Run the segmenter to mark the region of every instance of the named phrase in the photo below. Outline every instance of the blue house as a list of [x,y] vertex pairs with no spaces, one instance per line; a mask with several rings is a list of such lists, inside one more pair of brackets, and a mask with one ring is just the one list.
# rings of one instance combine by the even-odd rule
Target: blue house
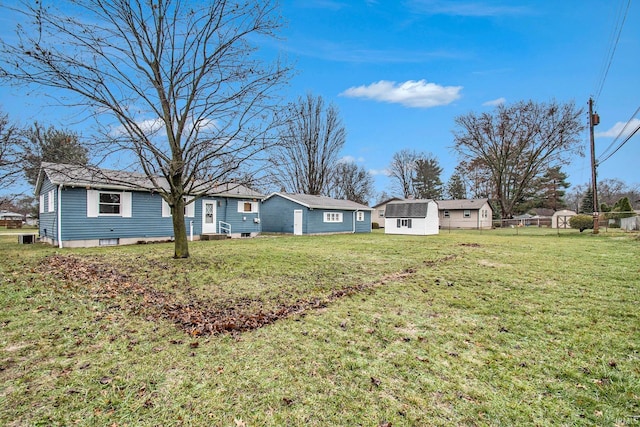
[[[107,245],[117,245],[170,240],[174,238],[170,207],[153,188],[146,175],[81,166],[43,163],[36,185],[36,194],[39,198],[39,232],[41,241],[62,247],[85,247]],[[264,196],[242,185],[231,183],[214,187],[207,195],[187,200],[185,211],[185,223],[188,234],[194,241],[211,234],[225,234],[231,237],[253,237],[261,231],[260,214],[260,203]]]
[[327,197],[303,194],[273,193],[262,202],[262,230],[266,232],[283,233],[298,235],[334,233],[363,233],[371,231],[371,208],[351,201],[335,199]]

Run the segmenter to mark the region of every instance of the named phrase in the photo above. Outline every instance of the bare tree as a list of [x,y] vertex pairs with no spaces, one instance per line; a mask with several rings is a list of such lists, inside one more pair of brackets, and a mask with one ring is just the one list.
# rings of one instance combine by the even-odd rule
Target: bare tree
[[517,204],[522,201],[524,195],[535,178],[546,172],[548,168],[568,163],[571,156],[575,154],[583,155],[579,136],[584,127],[581,121],[582,110],[576,108],[575,103],[559,104],[554,101],[549,103],[536,103],[530,101],[517,103],[511,106],[499,105],[493,114],[485,113],[478,115],[471,113],[456,118],[455,122],[459,129],[454,132],[455,141],[454,148],[463,159],[480,161],[490,173],[493,188],[503,218],[511,217]]
[[329,194],[332,197],[339,199],[344,199],[356,202],[361,204],[368,205],[373,193],[374,184],[372,175],[362,167],[358,167],[354,162],[341,162],[336,165]]
[[273,152],[271,160],[275,172],[274,177],[275,183],[286,191],[314,195],[328,195],[332,176],[339,159],[339,154],[346,141],[346,131],[341,119],[337,108],[332,104],[325,108],[325,103],[321,96],[316,97],[309,93],[304,97],[300,97],[296,102],[289,105],[287,123],[280,135],[280,142]]
[[414,150],[404,149],[393,154],[391,162],[389,166],[390,176],[394,182],[394,189],[398,191],[406,198],[413,196],[414,189],[413,188],[414,175],[416,168],[416,162],[425,157],[422,153],[417,152]]
[[282,24],[275,5],[269,0],[246,1],[220,0],[202,3],[173,0],[117,0],[105,2],[100,0],[69,0],[57,8],[40,2],[26,2],[12,11],[31,23],[17,26],[18,41],[14,43],[4,40],[0,43],[0,78],[16,83],[31,84],[50,89],[60,90],[69,98],[57,98],[58,102],[90,108],[103,127],[103,139],[111,152],[130,153],[136,159],[134,168],[144,172],[151,182],[150,186],[168,202],[172,210],[176,259],[189,257],[184,216],[185,196],[194,196],[194,200],[211,191],[216,181],[225,177],[272,144],[277,89],[288,79],[290,69],[278,62],[268,63],[254,55],[261,40],[274,37]]
[[22,140],[23,152],[22,158],[24,174],[27,180],[30,184],[35,186],[40,168],[42,162],[54,162],[58,163],[86,165],[89,161],[88,154],[88,149],[81,143],[77,134],[68,130],[62,130],[56,129],[51,125],[48,129],[36,122],[32,127],[24,131]]
[[4,189],[10,188],[18,177],[21,171],[20,166],[20,161],[21,152],[19,142],[19,130],[15,125],[11,123],[7,114],[0,114],[0,186]]

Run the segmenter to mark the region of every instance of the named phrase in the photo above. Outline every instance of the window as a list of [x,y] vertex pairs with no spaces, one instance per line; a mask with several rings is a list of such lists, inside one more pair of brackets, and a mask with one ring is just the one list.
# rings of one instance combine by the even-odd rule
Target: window
[[41,194],[39,197],[39,213],[44,213],[45,211],[45,198],[44,194]]
[[257,213],[258,211],[258,202],[242,201],[238,201],[238,212],[241,213]]
[[470,210],[464,210],[463,214],[464,218],[470,218],[471,214],[470,216]]
[[487,210],[483,210],[482,212],[482,216],[483,218],[487,218],[488,216],[488,212]]
[[110,193],[100,192],[99,195],[99,206],[98,211],[99,215],[121,215],[121,193]]
[[50,190],[48,193],[48,212],[54,212],[55,208],[55,203],[54,205],[55,199],[55,192],[54,190]]
[[385,211],[383,210],[379,210],[378,212],[378,216],[381,218],[385,216]]
[[[190,201],[194,198],[188,197],[182,197],[185,203],[184,212],[184,217],[189,218],[195,217],[195,202]],[[163,199],[161,199],[162,211],[162,217],[170,217],[172,216],[171,212],[171,208],[167,202]]]
[[343,214],[340,212],[325,212],[324,215],[324,222],[328,222],[337,223],[343,222]]
[[450,216],[450,212],[448,210],[444,210],[443,215],[444,218],[449,218]]
[[364,221],[364,212],[362,211],[358,211],[357,214],[357,221]]
[[412,226],[412,220],[410,219],[397,219],[397,228],[403,228],[403,227],[407,228],[411,228]]
[[93,190],[87,189],[87,217],[109,216],[132,217],[132,192],[118,192]]

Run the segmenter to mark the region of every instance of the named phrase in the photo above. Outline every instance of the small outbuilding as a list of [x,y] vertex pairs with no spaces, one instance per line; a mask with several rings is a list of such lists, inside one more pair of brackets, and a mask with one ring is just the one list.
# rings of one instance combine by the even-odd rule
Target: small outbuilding
[[343,200],[322,196],[302,194],[280,193],[273,193],[262,202],[262,231],[267,232],[303,235],[342,233],[367,233],[371,231],[371,208],[367,206],[348,200]]
[[385,212],[385,234],[427,235],[431,235],[438,234],[439,230],[438,205],[434,200],[428,199],[414,199],[410,200],[393,201],[387,204]]
[[571,228],[570,223],[570,218],[578,214],[574,211],[564,209],[566,210],[562,210],[554,212],[552,216],[551,225],[552,228],[568,229]]

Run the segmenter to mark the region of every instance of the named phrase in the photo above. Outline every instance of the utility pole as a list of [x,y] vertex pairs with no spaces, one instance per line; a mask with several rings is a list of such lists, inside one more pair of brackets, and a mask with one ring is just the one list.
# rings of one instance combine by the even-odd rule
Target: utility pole
[[593,100],[591,97],[588,104],[589,106],[589,117],[590,139],[591,162],[592,182],[593,206],[593,234],[599,234],[599,207],[597,195],[596,172],[597,162],[596,164],[595,153],[594,127],[599,124],[600,119],[598,114],[593,112]]

